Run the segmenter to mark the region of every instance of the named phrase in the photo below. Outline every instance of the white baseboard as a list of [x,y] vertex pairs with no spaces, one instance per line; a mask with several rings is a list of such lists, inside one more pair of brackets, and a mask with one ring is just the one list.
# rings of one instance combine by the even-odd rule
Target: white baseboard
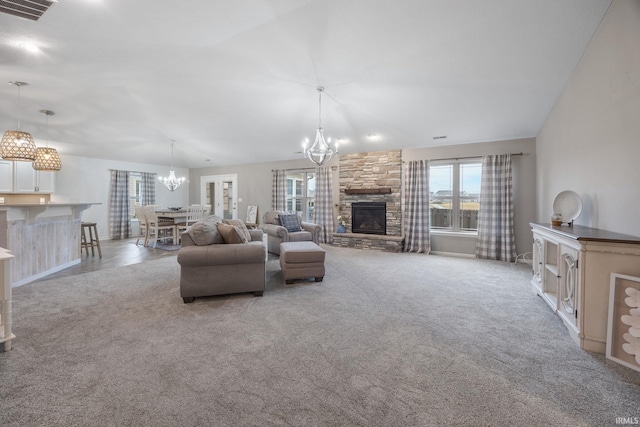
[[73,261],[56,267],[37,274],[32,276],[27,277],[20,280],[12,283],[11,286],[13,288],[26,284],[44,277],[72,266],[80,263],[82,258],[77,258],[79,259]]
[[450,252],[436,251],[431,251],[430,254],[436,255],[447,256],[465,258],[475,258],[477,257],[473,254],[469,254],[457,253]]

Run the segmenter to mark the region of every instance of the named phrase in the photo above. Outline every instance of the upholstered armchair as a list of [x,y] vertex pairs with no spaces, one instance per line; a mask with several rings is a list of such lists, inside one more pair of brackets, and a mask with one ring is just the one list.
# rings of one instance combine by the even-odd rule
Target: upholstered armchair
[[258,226],[268,237],[268,252],[280,255],[280,243],[284,242],[307,241],[311,241],[318,244],[321,230],[321,226],[317,224],[301,221],[297,214],[278,211],[268,211],[263,216],[263,222]]

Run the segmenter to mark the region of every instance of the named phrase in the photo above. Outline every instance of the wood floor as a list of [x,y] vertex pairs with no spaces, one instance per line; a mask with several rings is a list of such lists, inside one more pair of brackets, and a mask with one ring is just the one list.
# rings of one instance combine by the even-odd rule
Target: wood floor
[[136,238],[133,239],[111,240],[101,241],[102,258],[98,257],[97,248],[95,248],[95,255],[91,255],[91,249],[88,256],[84,250],[81,257],[81,263],[52,274],[38,280],[47,280],[64,277],[110,268],[134,264],[165,257],[177,257],[178,251],[169,251],[136,245]]

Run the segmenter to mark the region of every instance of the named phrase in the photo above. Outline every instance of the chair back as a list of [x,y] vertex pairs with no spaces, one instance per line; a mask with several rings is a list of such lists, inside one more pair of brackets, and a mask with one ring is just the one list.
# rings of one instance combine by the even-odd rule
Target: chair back
[[142,207],[147,224],[152,227],[156,226],[158,223],[158,218],[153,206],[152,205],[148,205]]
[[147,222],[143,207],[141,206],[135,206],[135,211],[138,222],[141,227],[146,227]]
[[187,208],[186,217],[186,226],[189,227],[204,218],[206,209],[205,207],[198,205],[192,205]]

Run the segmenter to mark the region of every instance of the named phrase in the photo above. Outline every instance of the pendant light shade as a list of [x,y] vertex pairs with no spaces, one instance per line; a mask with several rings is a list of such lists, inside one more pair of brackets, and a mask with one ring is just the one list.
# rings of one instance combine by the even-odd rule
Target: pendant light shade
[[36,146],[32,137],[29,133],[16,130],[7,130],[4,134],[0,143],[0,157],[6,160],[23,161],[33,161],[36,157]]
[[39,111],[47,116],[46,137],[46,147],[36,147],[36,157],[32,164],[33,169],[40,171],[59,171],[61,168],[61,159],[56,149],[48,147],[48,120],[49,116],[56,114],[49,110],[41,110]]
[[[18,121],[18,130],[7,130],[4,134],[0,142],[0,157],[6,160],[21,161],[33,161],[36,157],[36,146],[32,136],[28,133],[20,130],[20,124]],[[20,87],[28,84],[24,82],[9,82],[18,87],[18,112],[20,108]]]
[[40,171],[59,171],[61,168],[61,160],[59,155],[56,149],[47,147],[38,147],[36,150],[36,159],[32,162],[33,169]]

